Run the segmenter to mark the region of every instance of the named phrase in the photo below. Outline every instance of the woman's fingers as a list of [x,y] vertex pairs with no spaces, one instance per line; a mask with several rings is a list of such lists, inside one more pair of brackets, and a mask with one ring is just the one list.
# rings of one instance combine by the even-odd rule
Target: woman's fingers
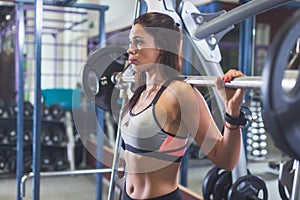
[[241,71],[235,70],[232,69],[225,73],[223,77],[217,77],[216,84],[216,88],[224,100],[227,101],[231,99],[235,99],[234,102],[239,101],[237,100],[243,99],[243,97],[245,90],[243,89],[234,89],[226,88],[225,85],[226,82],[229,82],[235,78],[243,76],[245,76]]
[[222,78],[222,79],[224,82],[228,82],[234,79],[235,78],[243,76],[245,76],[241,71],[237,70],[230,69],[232,70],[227,71]]

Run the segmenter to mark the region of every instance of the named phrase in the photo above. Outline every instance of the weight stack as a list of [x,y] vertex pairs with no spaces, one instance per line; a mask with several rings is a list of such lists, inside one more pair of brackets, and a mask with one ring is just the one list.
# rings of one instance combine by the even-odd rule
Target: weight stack
[[251,124],[247,130],[247,149],[249,158],[255,160],[265,159],[268,152],[267,149],[267,136],[261,112],[262,108],[261,107],[261,103],[259,97],[255,98],[255,96],[251,101],[249,107],[252,113],[252,117]]

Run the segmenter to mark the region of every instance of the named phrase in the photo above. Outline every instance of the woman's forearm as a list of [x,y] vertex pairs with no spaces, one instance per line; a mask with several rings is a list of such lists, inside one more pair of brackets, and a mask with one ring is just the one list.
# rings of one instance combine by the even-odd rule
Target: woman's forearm
[[208,154],[209,159],[213,162],[219,167],[224,169],[230,171],[235,167],[238,161],[240,153],[241,141],[241,132],[239,128],[230,130],[229,128],[225,127],[224,128],[223,136],[218,139],[214,146]]

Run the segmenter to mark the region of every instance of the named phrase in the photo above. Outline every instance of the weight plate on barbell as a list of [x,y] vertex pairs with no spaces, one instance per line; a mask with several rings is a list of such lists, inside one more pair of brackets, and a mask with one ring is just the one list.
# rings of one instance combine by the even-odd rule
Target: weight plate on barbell
[[111,80],[112,75],[117,72],[122,72],[124,69],[126,54],[126,49],[118,46],[111,46],[98,49],[91,54],[86,63],[83,69],[82,81],[83,89],[89,100],[97,106],[105,110],[111,110],[111,99],[113,91],[115,87]]
[[[265,125],[267,130],[271,135],[277,147],[278,147],[292,158],[300,159],[300,150],[299,146],[300,140],[300,91],[300,86],[299,75],[296,80],[296,81],[288,91],[283,89],[282,82],[284,72],[289,63],[290,53],[295,47],[297,41],[299,46],[300,30],[300,11],[296,11],[292,16],[281,28],[274,38],[269,50],[267,60],[263,70],[262,78],[266,81],[261,88],[262,100],[262,113]],[[294,71],[299,74],[299,63],[297,67]]]

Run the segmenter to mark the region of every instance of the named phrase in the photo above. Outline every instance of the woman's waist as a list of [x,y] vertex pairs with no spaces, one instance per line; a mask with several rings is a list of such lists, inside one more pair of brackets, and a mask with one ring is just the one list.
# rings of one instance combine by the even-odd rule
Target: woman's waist
[[135,174],[142,174],[146,177],[149,177],[150,180],[152,176],[156,176],[158,175],[162,176],[166,175],[167,176],[169,175],[177,172],[179,168],[180,164],[180,162],[175,162],[175,158],[173,161],[168,160],[164,160],[153,157],[150,157],[133,153],[128,151],[125,151],[124,158],[125,158],[126,166],[126,170],[128,173]]
[[134,174],[132,174],[128,173],[126,179],[126,192],[131,198],[136,199],[147,199],[156,197],[164,195],[169,193],[177,189],[178,187],[178,180],[177,175],[173,175],[173,177],[170,177],[170,175],[154,175],[154,173]]

